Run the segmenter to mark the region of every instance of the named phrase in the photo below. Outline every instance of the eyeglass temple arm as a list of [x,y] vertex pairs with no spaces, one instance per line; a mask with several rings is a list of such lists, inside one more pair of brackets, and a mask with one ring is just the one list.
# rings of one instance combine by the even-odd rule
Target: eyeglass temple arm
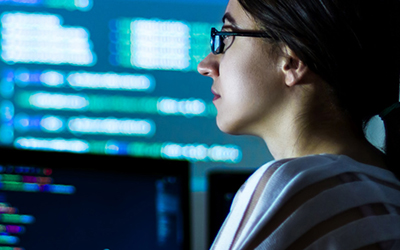
[[214,28],[213,28],[211,33],[215,36],[217,35],[234,36],[241,36],[258,37],[271,37],[271,36],[265,33],[255,32],[229,32],[219,31]]

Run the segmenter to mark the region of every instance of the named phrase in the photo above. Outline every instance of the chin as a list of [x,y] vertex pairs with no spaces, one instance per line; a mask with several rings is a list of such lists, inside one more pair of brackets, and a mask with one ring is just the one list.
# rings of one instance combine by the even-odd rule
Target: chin
[[232,135],[244,135],[245,133],[240,131],[242,131],[239,126],[235,125],[234,123],[222,122],[217,120],[217,125],[221,132]]
[[251,123],[246,121],[245,119],[239,120],[234,120],[218,119],[218,115],[216,121],[218,129],[224,133],[237,136],[238,135],[246,135],[260,137],[261,134],[257,133],[258,132],[255,126],[250,126]]

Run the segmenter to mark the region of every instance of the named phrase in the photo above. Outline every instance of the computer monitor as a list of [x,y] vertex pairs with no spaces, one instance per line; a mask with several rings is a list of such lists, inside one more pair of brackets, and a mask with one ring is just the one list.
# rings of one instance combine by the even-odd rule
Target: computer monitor
[[228,171],[219,170],[217,171],[210,171],[207,176],[208,182],[208,242],[210,246],[214,240],[217,235],[219,230],[223,223],[225,219],[229,213],[232,202],[235,195],[239,189],[245,182],[254,170]]
[[188,163],[183,161],[137,158],[133,157],[18,150],[0,147],[0,249],[25,250],[39,249],[44,250],[84,250],[88,249],[109,250],[153,249],[186,250],[190,248],[189,209],[189,190]]
[[197,71],[197,64],[210,53],[210,37],[211,27],[222,28],[221,22],[228,0],[0,0],[0,145],[23,149],[64,151],[82,153],[127,155],[135,157],[188,160],[192,162],[192,192],[206,192],[205,172],[209,169],[223,165],[235,168],[242,167],[257,167],[271,159],[264,142],[254,137],[237,137],[222,133],[216,126],[216,109],[212,101],[213,96],[211,92],[212,78],[201,76]]

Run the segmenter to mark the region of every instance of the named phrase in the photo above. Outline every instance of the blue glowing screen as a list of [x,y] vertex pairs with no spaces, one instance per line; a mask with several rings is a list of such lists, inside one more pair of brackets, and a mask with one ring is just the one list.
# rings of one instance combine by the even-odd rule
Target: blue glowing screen
[[209,52],[209,35],[211,27],[219,27],[227,0],[146,0],[0,0],[1,53],[0,58],[0,145],[24,149],[65,151],[78,153],[115,154],[154,158],[189,160],[192,164],[192,191],[202,191],[206,190],[205,172],[212,167],[256,167],[271,158],[263,143],[256,138],[228,136],[219,131],[215,123],[216,110],[212,102],[211,80],[199,75],[196,70],[198,64]]
[[22,150],[14,151],[1,147],[0,151],[5,155],[0,161],[0,250],[28,250],[32,249],[51,250],[117,249],[121,250],[140,249],[165,250],[187,250],[190,244],[188,162],[117,156],[78,154]]

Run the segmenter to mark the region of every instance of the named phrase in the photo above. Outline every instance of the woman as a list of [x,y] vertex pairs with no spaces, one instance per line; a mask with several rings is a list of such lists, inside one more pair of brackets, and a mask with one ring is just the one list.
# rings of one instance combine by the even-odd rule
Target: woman
[[[246,134],[261,137],[266,143],[275,160],[264,165],[255,172],[236,194],[231,210],[211,249],[339,249],[400,249],[400,183],[396,177],[400,176],[400,118],[399,91],[400,53],[399,0],[372,1],[368,0],[230,0],[225,12],[222,31],[212,30],[212,52],[197,66],[200,73],[213,79],[212,91],[214,95],[214,103],[218,111],[217,124],[222,131],[231,134]],[[378,114],[384,120],[386,131],[386,145],[384,154],[365,139],[364,130],[370,118]]]

